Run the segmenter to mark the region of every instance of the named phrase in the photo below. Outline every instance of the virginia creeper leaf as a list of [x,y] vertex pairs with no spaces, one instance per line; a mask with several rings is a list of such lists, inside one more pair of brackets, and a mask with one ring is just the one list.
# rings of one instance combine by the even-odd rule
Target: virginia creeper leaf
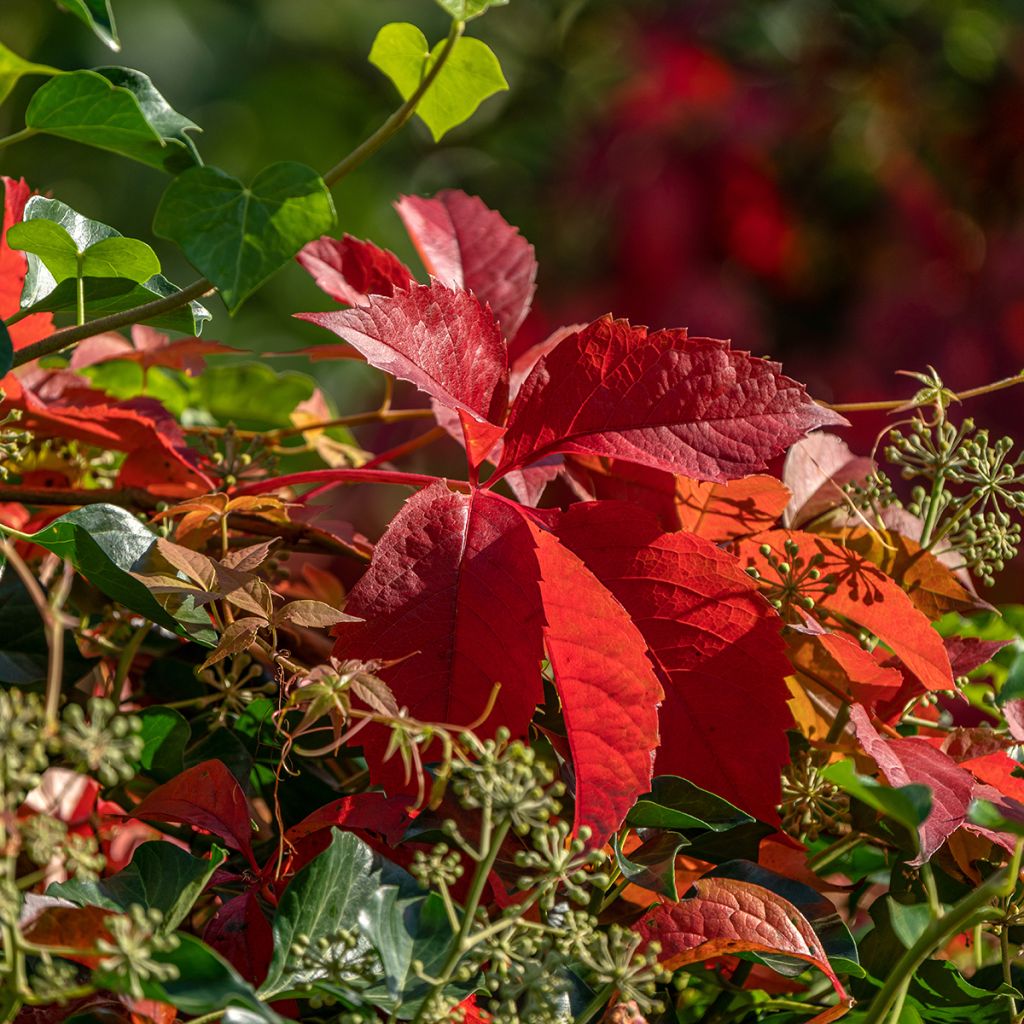
[[[665,693],[659,716],[663,742],[654,761],[658,773],[679,775],[718,794],[764,821],[774,822],[780,795],[779,770],[790,758],[784,730],[792,723],[784,680],[789,671],[780,634],[781,622],[735,559],[702,538],[681,532],[663,534],[654,517],[627,503],[601,502],[572,505],[558,526],[559,536],[587,565],[630,614],[643,635]],[[749,764],[758,763],[765,770],[751,773]]]
[[844,441],[836,435],[820,432],[799,441],[791,447],[786,457],[783,473],[783,481],[792,494],[785,512],[784,522],[787,527],[794,528],[812,520],[833,508],[847,505],[849,500],[843,488],[846,483],[862,484],[875,469],[871,458],[854,456]]
[[308,242],[328,232],[336,219],[331,196],[320,176],[308,166],[293,162],[281,162],[263,169],[248,186],[215,167],[199,167],[188,170],[173,181],[164,193],[154,219],[154,232],[177,243],[193,265],[218,287],[231,314],[237,311],[243,301]]
[[229,847],[242,852],[253,868],[257,867],[251,846],[252,831],[247,800],[237,780],[220,760],[207,760],[186,770],[154,790],[131,812],[139,820],[180,823],[200,828],[217,836]]
[[124,278],[137,283],[145,282],[160,272],[160,263],[152,249],[142,241],[116,236],[100,240],[82,249],[62,225],[47,219],[32,219],[13,226],[7,233],[8,244],[14,249],[28,252],[39,258],[56,282],[88,276],[98,278]]
[[827,957],[824,947],[808,921],[792,903],[760,885],[733,879],[704,876],[693,884],[693,897],[674,903],[662,903],[646,913],[636,927],[645,940],[660,942],[662,949],[659,959],[670,969],[720,956],[745,952],[782,955],[805,961],[825,973],[841,1000],[846,1001],[847,996]]
[[536,287],[537,265],[533,247],[497,212],[490,209],[478,198],[456,190],[445,190],[431,199],[405,195],[396,203],[396,208],[428,272],[447,286],[473,292],[480,302],[489,305],[506,338],[513,338],[530,308]]
[[688,337],[685,331],[648,331],[605,316],[565,339],[539,360],[522,386],[509,414],[503,456],[497,471],[500,475],[556,452],[614,457],[702,480],[722,481],[765,470],[768,461],[810,430],[844,420],[812,402],[801,385],[781,375],[777,364],[730,349],[726,342]]
[[57,0],[58,4],[76,17],[89,28],[110,48],[116,51],[121,50],[111,4],[111,0]]
[[[417,105],[416,112],[427,126],[436,143],[450,130],[468,120],[484,100],[508,87],[497,58],[487,45],[478,39],[460,37],[454,43],[443,67]],[[370,51],[369,61],[391,79],[402,98],[408,101],[447,44],[441,41],[431,50],[423,33],[413,25],[406,23],[391,23],[380,30]]]
[[23,59],[0,42],[0,104],[2,104],[20,79],[25,76],[34,75],[51,76],[61,74],[60,70],[46,65],[37,64]]
[[932,746],[924,738],[883,739],[876,731],[863,707],[851,705],[850,717],[859,741],[891,786],[903,786],[913,783],[926,784],[932,791],[932,806],[929,815],[919,827],[920,853],[910,864],[915,866],[926,862],[966,820],[969,806],[974,795],[974,783],[970,773],[958,765],[946,754]]
[[314,279],[318,287],[336,301],[349,305],[365,305],[370,295],[390,296],[398,289],[403,289],[413,282],[412,274],[392,252],[345,234],[340,240],[325,236],[306,244],[295,258]]
[[[0,227],[0,319],[6,319],[20,312],[23,286],[28,269],[28,261],[25,255],[10,248],[6,240],[6,233],[9,228],[21,221],[31,192],[24,180],[0,177],[4,197]],[[10,338],[16,350],[48,335],[53,329],[52,317],[44,313],[27,316],[9,329]]]
[[173,110],[145,74],[126,68],[102,68],[70,72],[54,77],[34,94],[25,113],[26,126],[31,129],[114,152],[167,172],[176,173],[199,163],[198,153],[184,131],[197,127]]
[[239,895],[226,900],[209,921],[203,933],[203,941],[225,958],[246,981],[258,987],[266,977],[274,950],[272,929],[260,906],[255,889],[248,889]]
[[341,311],[299,314],[300,318],[323,326],[352,344],[374,366],[415,385],[446,408],[464,410],[477,418],[499,425],[504,416],[508,384],[507,353],[496,322],[488,309],[467,293],[435,283],[430,286],[413,285],[388,297],[370,297],[366,306]]

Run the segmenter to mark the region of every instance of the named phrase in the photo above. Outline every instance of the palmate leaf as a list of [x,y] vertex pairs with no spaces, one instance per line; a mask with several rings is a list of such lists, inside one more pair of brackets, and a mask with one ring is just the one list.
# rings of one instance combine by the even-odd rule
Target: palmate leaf
[[263,169],[248,186],[213,166],[190,169],[170,184],[162,198],[154,219],[154,232],[179,244],[191,263],[217,286],[230,313],[234,313],[253,291],[298,253],[305,244],[329,231],[336,217],[330,193],[320,176],[306,165],[284,161]]
[[[468,120],[485,99],[508,88],[498,60],[486,44],[477,39],[461,37],[456,40],[444,65],[417,105],[416,112],[427,126],[436,143],[450,130]],[[438,58],[446,43],[440,42],[431,49],[421,30],[408,23],[393,23],[383,27],[377,35],[369,56],[369,61],[390,78],[403,99],[409,100]]]

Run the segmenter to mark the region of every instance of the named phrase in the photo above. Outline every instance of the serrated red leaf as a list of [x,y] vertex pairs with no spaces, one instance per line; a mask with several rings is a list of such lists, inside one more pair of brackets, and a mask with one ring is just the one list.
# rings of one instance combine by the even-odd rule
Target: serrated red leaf
[[[536,595],[536,568],[528,528],[510,504],[488,493],[458,494],[439,481],[410,498],[376,546],[370,567],[351,591],[345,610],[366,621],[338,626],[335,655],[345,658],[402,660],[381,672],[399,703],[420,720],[467,725],[484,712],[495,684],[502,683],[493,711],[480,730],[486,736],[501,724],[521,736],[542,693],[539,665],[541,654],[540,611]],[[387,738],[368,729],[366,743],[380,753]],[[389,766],[373,765],[374,777],[386,777]]]
[[510,411],[499,475],[554,453],[613,457],[701,480],[722,481],[764,471],[768,461],[815,427],[845,422],[842,417],[814,403],[800,384],[780,374],[779,365],[730,348],[727,342],[690,337],[682,330],[652,332],[605,316],[563,340],[539,360],[521,388]]
[[533,247],[498,213],[490,209],[478,198],[456,190],[445,190],[431,199],[404,195],[396,204],[396,208],[429,273],[447,285],[471,292],[491,308],[507,339],[514,336],[530,308],[535,289],[537,266]]
[[726,798],[765,821],[774,823],[780,795],[780,769],[790,759],[785,731],[792,724],[785,678],[790,670],[780,635],[781,621],[735,558],[703,538],[684,532],[663,533],[652,515],[623,502],[601,502],[571,506],[558,527],[558,534],[628,611],[644,638],[665,693],[660,715],[662,742],[654,764],[658,774],[678,774]]
[[252,835],[249,806],[242,788],[222,761],[211,759],[191,767],[154,790],[130,813],[140,820],[186,824],[213,834],[231,848],[242,852],[253,868],[257,868],[251,845]]
[[296,314],[300,318],[327,328],[357,349],[370,364],[398,378],[409,381],[445,407],[468,412],[477,418],[500,425],[504,418],[508,394],[508,370],[507,351],[496,322],[490,311],[470,294],[435,283],[430,286],[414,285],[389,297],[371,296],[366,305],[342,311]]
[[[32,193],[26,181],[0,176],[4,194],[3,214],[0,220],[0,319],[6,319],[19,312],[23,286],[27,268],[27,259],[24,252],[11,249],[7,244],[6,236],[8,229],[22,220],[25,205]],[[26,318],[8,329],[16,351],[50,334],[54,330],[52,316],[47,313],[39,313]]]
[[665,694],[645,654],[645,639],[615,596],[603,587],[581,558],[552,535],[527,519],[537,547],[544,618],[544,642],[560,698],[577,782],[575,825],[590,825],[599,844],[617,829],[636,799],[650,789],[654,754],[659,742],[658,706]]
[[407,288],[414,280],[413,275],[392,252],[346,234],[340,240],[326,236],[305,245],[295,258],[314,279],[318,287],[336,301],[349,305],[365,305],[370,295],[391,296],[396,290]]
[[874,728],[867,713],[861,705],[853,704],[850,710],[850,719],[858,739],[865,751],[876,763],[888,783],[896,787],[914,783],[927,785],[932,793],[932,807],[927,819],[919,826],[920,854],[909,864],[916,866],[928,861],[949,837],[965,822],[975,787],[971,774],[946,754],[934,747],[924,738],[883,739]]
[[[812,599],[816,605],[867,629],[884,642],[928,690],[950,690],[954,688],[949,659],[942,639],[897,583],[855,552],[817,535],[795,531],[777,530],[738,541],[740,558],[758,570],[767,586],[780,580],[760,550],[765,545],[782,561],[789,562],[792,557],[784,550],[787,540],[798,544],[797,557],[805,568],[814,556],[821,555],[820,578],[803,580],[799,587],[800,596]],[[826,593],[831,581],[837,588],[835,593]]]
[[71,355],[69,368],[76,371],[111,361],[124,361],[136,363],[142,368],[144,374],[153,367],[163,367],[182,371],[194,377],[204,369],[206,356],[220,354],[242,354],[240,349],[196,337],[172,340],[165,334],[145,325],[137,324],[132,327],[130,340],[119,333],[100,334],[80,342]]
[[848,998],[830,963],[821,943],[810,924],[793,904],[762,886],[729,878],[705,877],[694,882],[693,896],[675,903],[662,903],[649,910],[635,927],[647,942],[657,941],[661,946],[660,960],[670,969],[728,954],[747,952],[767,953],[796,958],[812,964],[827,976],[842,1001],[846,1002]]

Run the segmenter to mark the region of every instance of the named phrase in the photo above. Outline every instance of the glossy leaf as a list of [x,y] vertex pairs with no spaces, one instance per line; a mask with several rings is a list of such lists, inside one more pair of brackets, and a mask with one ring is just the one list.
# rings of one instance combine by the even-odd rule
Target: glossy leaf
[[311,240],[324,234],[332,227],[335,217],[332,199],[321,178],[310,168],[295,162],[281,162],[263,169],[248,186],[215,167],[192,168],[177,178],[164,193],[154,219],[154,232],[179,244],[192,264],[218,287],[229,311],[234,314],[246,298]]
[[685,331],[653,332],[605,316],[565,339],[539,360],[521,388],[510,412],[499,475],[556,452],[614,457],[701,480],[722,481],[759,472],[788,445],[816,427],[844,421],[839,416],[813,403],[800,385],[781,375],[777,364],[730,349],[726,342],[688,337]]
[[197,127],[173,110],[144,74],[127,68],[101,68],[95,71],[85,70],[69,72],[53,78],[34,93],[25,114],[26,125],[35,130],[117,153],[169,173],[177,173],[198,163],[198,155],[184,131]]
[[619,834],[613,835],[613,846],[618,867],[624,880],[675,901],[679,898],[676,879],[676,859],[679,853],[691,844],[687,838],[676,832],[657,830],[644,831],[640,844],[626,852]]
[[852,796],[902,825],[914,835],[930,813],[932,804],[931,792],[926,784],[914,783],[892,787],[879,784],[868,776],[859,775],[851,761],[843,760],[830,765],[822,772],[825,778]]
[[69,900],[81,906],[91,905],[126,913],[132,904],[159,910],[163,915],[163,929],[173,931],[183,921],[225,857],[224,851],[215,848],[210,859],[195,858],[168,841],[145,842],[135,850],[130,864],[124,869],[97,882],[85,882],[75,879],[48,887],[47,894]]
[[121,48],[114,19],[111,0],[57,0],[58,4],[76,17],[96,34],[107,46],[116,51]]
[[185,824],[211,832],[231,848],[242,852],[255,869],[256,865],[252,850],[252,831],[248,802],[236,779],[220,760],[207,760],[188,769],[151,792],[133,811],[133,816],[142,820]]
[[176,709],[158,706],[143,708],[139,715],[142,725],[141,734],[144,744],[139,761],[140,767],[159,782],[168,781],[183,770],[183,757],[185,749],[191,738],[191,729],[187,721]]
[[[488,46],[480,40],[463,36],[456,40],[443,67],[417,105],[416,112],[427,126],[436,143],[450,130],[468,120],[485,99],[508,88],[498,60]],[[391,79],[402,98],[408,100],[437,60],[446,43],[441,42],[430,48],[425,36],[416,26],[406,23],[391,23],[380,30],[370,51],[369,61]]]
[[843,987],[830,964],[825,950],[810,924],[793,904],[762,886],[728,878],[703,877],[694,884],[694,896],[676,903],[662,903],[646,913],[636,927],[645,940],[660,942],[662,949],[659,959],[671,969],[724,955],[745,952],[780,955],[801,960],[814,966],[825,974],[842,1000],[847,998]]
[[47,77],[61,73],[58,69],[45,65],[34,63],[24,59],[0,42],[0,105],[7,98],[19,80],[23,77],[33,75],[42,75]]
[[626,823],[635,827],[677,830],[695,830],[727,831],[740,825],[753,823],[753,818],[724,799],[709,792],[678,776],[660,775],[653,779],[650,792],[639,799],[627,815]]
[[82,249],[62,226],[49,219],[33,219],[14,226],[8,231],[7,240],[11,248],[28,252],[38,257],[57,283],[80,277],[111,278],[124,278],[137,283],[143,283],[160,272],[160,263],[152,249],[141,241],[116,236],[100,240]]
[[355,347],[370,364],[404,380],[410,381],[445,408],[464,411],[481,420],[500,425],[504,417],[508,391],[507,353],[494,317],[469,294],[435,283],[430,286],[413,285],[388,297],[370,297],[366,306],[343,311],[300,314],[300,318],[325,327]]
[[430,199],[406,195],[396,204],[396,208],[429,274],[450,287],[472,292],[481,303],[488,305],[507,339],[513,338],[530,308],[536,287],[537,265],[533,247],[499,213],[490,209],[478,198],[456,190],[445,190]]
[[[665,693],[659,716],[663,742],[656,755],[656,772],[681,776],[726,798],[764,821],[773,822],[780,796],[778,771],[790,758],[785,733],[791,722],[785,676],[790,672],[780,636],[780,621],[734,558],[698,536],[681,532],[663,534],[653,517],[626,503],[602,502],[572,506],[558,527],[559,537],[579,556],[625,608],[642,633]],[[737,757],[737,736],[743,736],[743,757]],[[749,764],[757,763],[761,770],[751,774]]]

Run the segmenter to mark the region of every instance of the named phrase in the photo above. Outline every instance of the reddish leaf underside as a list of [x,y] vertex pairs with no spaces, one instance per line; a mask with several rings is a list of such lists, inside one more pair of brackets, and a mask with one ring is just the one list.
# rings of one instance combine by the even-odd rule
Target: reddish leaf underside
[[704,539],[685,532],[663,533],[651,514],[622,502],[599,502],[572,506],[559,524],[559,535],[625,608],[642,634],[666,695],[660,711],[661,744],[655,762],[658,774],[678,774],[722,796],[765,821],[776,822],[780,791],[779,770],[789,759],[785,730],[792,725],[785,678],[789,671],[780,634],[781,621],[735,558]]
[[327,328],[357,349],[371,365],[414,385],[447,408],[466,411],[476,418],[500,425],[504,418],[508,394],[508,366],[506,346],[491,312],[468,293],[448,288],[435,282],[430,286],[414,285],[389,297],[371,296],[366,305],[342,311],[296,314],[300,318]]
[[336,301],[349,305],[365,305],[370,295],[391,296],[396,290],[407,288],[414,280],[412,274],[394,254],[367,241],[363,241],[346,234],[340,240],[325,236],[304,246],[295,259],[314,279],[318,287]]
[[513,338],[530,308],[535,289],[537,266],[533,248],[499,213],[490,209],[478,198],[459,191],[446,190],[431,199],[409,196],[400,198],[396,208],[429,273],[445,284],[471,292],[482,302],[490,306],[507,339]]
[[875,761],[886,780],[892,787],[914,783],[927,785],[932,791],[932,808],[927,818],[919,828],[920,854],[909,864],[916,866],[930,859],[942,845],[966,820],[968,809],[974,794],[974,784],[971,774],[950,757],[921,738],[883,739],[876,731],[863,707],[855,704],[851,706],[850,717],[858,739],[867,754]]
[[[954,686],[949,660],[942,639],[898,584],[856,553],[819,536],[798,531],[777,530],[739,541],[738,551],[742,560],[758,569],[766,584],[777,584],[780,578],[759,549],[766,544],[782,562],[792,560],[785,548],[786,540],[798,544],[797,556],[805,567],[815,555],[822,556],[819,580],[804,580],[800,586],[800,597],[811,597],[816,604],[868,630],[884,642],[913,674],[930,690],[952,690]],[[830,581],[836,585],[836,593],[825,593]]]
[[613,457],[701,480],[722,481],[763,471],[768,461],[815,427],[844,422],[840,416],[814,403],[799,384],[781,375],[777,364],[731,349],[726,342],[690,337],[682,330],[648,333],[647,329],[605,316],[563,340],[539,360],[521,388],[510,412],[499,474],[518,468],[555,452]]
[[762,886],[732,879],[704,877],[694,883],[692,897],[675,903],[661,903],[647,912],[635,928],[647,940],[660,942],[662,949],[660,959],[670,969],[724,955],[745,952],[775,953],[806,961],[825,973],[842,1001],[848,998],[826,955],[821,943],[810,924],[793,904]]
[[211,759],[195,765],[154,790],[131,812],[133,817],[143,820],[186,824],[209,832],[221,839],[227,846],[243,853],[253,868],[257,868],[251,845],[252,833],[248,803],[240,785],[222,761]]
[[847,504],[848,500],[842,485],[849,483],[861,483],[875,470],[871,458],[855,456],[840,437],[826,433],[816,433],[794,444],[787,453],[783,473],[783,482],[793,495],[785,511],[785,525],[792,528],[800,526],[833,508]]

